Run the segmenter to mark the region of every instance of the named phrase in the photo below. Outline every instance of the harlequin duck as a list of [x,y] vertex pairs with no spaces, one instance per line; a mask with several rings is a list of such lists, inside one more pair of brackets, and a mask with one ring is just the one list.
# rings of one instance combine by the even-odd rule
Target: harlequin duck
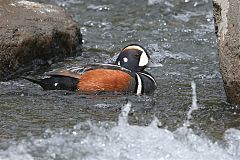
[[134,93],[138,95],[143,94],[149,94],[153,92],[157,87],[156,82],[152,75],[143,70],[150,64],[150,59],[149,55],[145,49],[141,46],[136,44],[131,44],[122,49],[119,55],[114,64],[93,64],[84,66],[80,68],[78,67],[74,67],[67,69],[54,71],[46,73],[47,78],[39,79],[34,79],[27,77],[23,77],[23,78],[35,83],[39,84],[44,90],[70,90],[88,94],[106,92],[129,93]]

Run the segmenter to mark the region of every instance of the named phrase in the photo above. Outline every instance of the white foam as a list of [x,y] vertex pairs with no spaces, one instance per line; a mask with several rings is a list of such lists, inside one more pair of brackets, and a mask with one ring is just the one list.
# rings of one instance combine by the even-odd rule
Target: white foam
[[[228,130],[227,132],[228,137],[227,142],[232,144],[229,148],[224,148],[217,144],[212,142],[206,138],[203,138],[194,134],[191,130],[184,127],[180,128],[176,132],[171,132],[165,129],[157,128],[156,125],[143,126],[129,125],[128,123],[124,123],[108,128],[109,124],[103,122],[100,126],[89,123],[82,123],[75,127],[73,131],[49,132],[50,137],[41,139],[34,139],[22,142],[16,145],[12,145],[6,150],[0,152],[0,159],[7,160],[17,160],[22,159],[31,160],[37,157],[40,159],[79,159],[91,160],[96,159],[112,160],[113,159],[126,160],[124,159],[133,160],[154,160],[158,159],[165,160],[184,160],[188,159],[201,160],[236,160],[239,158],[239,137],[240,130]],[[238,139],[233,139],[237,137]]]
[[183,124],[188,127],[190,126],[190,121],[192,117],[192,115],[191,115],[193,111],[197,110],[198,109],[197,102],[196,87],[196,85],[194,81],[191,82],[192,92],[192,104],[189,111],[188,110],[187,117],[187,121]]
[[160,4],[164,2],[163,0],[148,0],[148,5],[151,5]]

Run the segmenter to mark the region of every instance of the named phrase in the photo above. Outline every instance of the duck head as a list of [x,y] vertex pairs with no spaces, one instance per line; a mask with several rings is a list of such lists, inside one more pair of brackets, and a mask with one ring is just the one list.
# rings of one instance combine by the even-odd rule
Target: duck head
[[123,48],[120,53],[118,57],[115,62],[116,65],[119,65],[125,68],[135,72],[140,72],[144,70],[148,65],[150,62],[150,57],[146,50],[141,46],[137,44],[132,44]]

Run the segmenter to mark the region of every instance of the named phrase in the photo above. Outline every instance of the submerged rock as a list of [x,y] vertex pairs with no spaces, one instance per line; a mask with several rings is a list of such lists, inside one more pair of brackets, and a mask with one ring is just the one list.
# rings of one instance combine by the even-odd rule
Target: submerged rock
[[225,90],[227,98],[230,103],[236,104],[240,104],[240,28],[239,24],[240,18],[240,14],[239,9],[240,5],[239,0],[214,0],[214,14],[216,30],[218,39],[218,43],[220,63],[221,73],[223,77],[224,85]]
[[63,8],[56,6],[38,3],[22,0],[19,1],[15,0],[0,0],[0,75],[0,80],[6,80],[22,73],[26,70],[35,69],[40,66],[45,65],[54,61],[59,60],[67,56],[72,56],[80,52],[82,38],[80,31],[80,27],[77,23],[73,21],[71,17],[67,15]]

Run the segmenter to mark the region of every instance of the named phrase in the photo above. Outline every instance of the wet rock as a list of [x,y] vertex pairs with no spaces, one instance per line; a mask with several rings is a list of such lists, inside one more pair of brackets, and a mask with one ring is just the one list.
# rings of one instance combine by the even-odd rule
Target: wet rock
[[73,21],[71,17],[67,15],[63,8],[56,6],[31,2],[23,0],[18,1],[16,0],[0,0],[0,80],[4,80],[15,77],[17,75],[21,74],[27,70],[39,68],[39,66],[45,65],[54,61],[59,60],[67,56],[72,56],[80,52],[82,38],[80,31],[80,27],[77,23]]
[[240,6],[240,0],[213,0],[214,4],[214,14],[216,29],[218,40],[219,55],[221,72],[222,76],[223,76],[224,86],[227,98],[230,103],[236,104],[240,104],[240,40],[240,24],[239,26],[240,18],[240,14],[239,10]]

